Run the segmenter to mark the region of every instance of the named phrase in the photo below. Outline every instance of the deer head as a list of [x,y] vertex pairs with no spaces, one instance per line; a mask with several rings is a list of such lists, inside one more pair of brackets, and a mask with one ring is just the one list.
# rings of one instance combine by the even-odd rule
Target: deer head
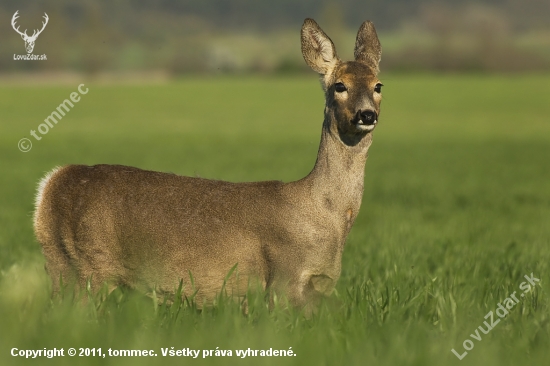
[[44,16],[45,22],[42,23],[42,29],[38,30],[34,30],[31,36],[26,35],[26,28],[24,32],[19,31],[19,26],[16,27],[16,20],[19,16],[18,15],[18,11],[12,16],[12,21],[11,23],[13,28],[16,32],[20,34],[25,43],[26,52],[31,54],[34,48],[35,42],[39,34],[43,31],[47,24],[49,19],[46,12]]
[[381,47],[373,24],[368,20],[361,25],[357,35],[354,53],[354,61],[342,62],[337,55],[334,44],[313,19],[306,19],[302,28],[302,53],[307,64],[321,76],[321,83],[326,97],[325,120],[326,127],[335,135],[340,136],[341,141],[348,145],[355,145],[366,135],[373,130],[378,122],[378,117],[380,112],[381,92],[382,85],[377,77],[381,55]]

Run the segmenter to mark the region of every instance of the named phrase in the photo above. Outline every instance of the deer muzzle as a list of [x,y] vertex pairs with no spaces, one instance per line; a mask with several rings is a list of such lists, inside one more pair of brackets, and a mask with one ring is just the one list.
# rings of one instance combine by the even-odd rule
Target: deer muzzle
[[358,110],[353,120],[353,123],[357,125],[361,125],[372,126],[376,124],[377,122],[378,117],[377,113],[371,110]]

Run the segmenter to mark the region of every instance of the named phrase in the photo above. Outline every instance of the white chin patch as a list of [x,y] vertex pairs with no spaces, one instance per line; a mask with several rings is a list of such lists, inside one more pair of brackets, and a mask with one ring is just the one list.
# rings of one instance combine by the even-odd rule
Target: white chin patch
[[373,124],[369,125],[361,124],[357,124],[356,127],[358,130],[363,131],[372,131],[375,127],[377,124],[377,120],[375,120]]

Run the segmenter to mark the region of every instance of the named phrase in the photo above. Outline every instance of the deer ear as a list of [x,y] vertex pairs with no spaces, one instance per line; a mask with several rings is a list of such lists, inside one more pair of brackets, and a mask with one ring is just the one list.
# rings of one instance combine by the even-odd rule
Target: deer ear
[[332,41],[323,31],[313,19],[307,18],[305,20],[301,30],[301,48],[304,59],[309,66],[315,71],[323,75],[330,74],[334,68],[338,61],[338,56],[337,58],[335,47]]
[[381,57],[382,50],[374,25],[369,21],[365,21],[360,28],[357,35],[354,53],[355,60],[370,66],[376,75],[379,71],[379,64]]

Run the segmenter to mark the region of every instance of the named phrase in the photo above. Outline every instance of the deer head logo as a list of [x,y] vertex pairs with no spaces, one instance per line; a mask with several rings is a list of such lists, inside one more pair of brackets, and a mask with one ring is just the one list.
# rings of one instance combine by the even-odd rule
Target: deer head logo
[[16,32],[20,34],[25,43],[25,47],[28,54],[32,53],[35,45],[35,42],[40,33],[43,31],[47,24],[49,19],[46,13],[44,13],[45,15],[43,16],[45,20],[42,24],[42,29],[38,30],[34,30],[33,34],[29,37],[26,33],[26,28],[24,32],[19,31],[19,25],[16,29],[16,20],[19,16],[17,10],[12,19],[11,23],[13,28]]

